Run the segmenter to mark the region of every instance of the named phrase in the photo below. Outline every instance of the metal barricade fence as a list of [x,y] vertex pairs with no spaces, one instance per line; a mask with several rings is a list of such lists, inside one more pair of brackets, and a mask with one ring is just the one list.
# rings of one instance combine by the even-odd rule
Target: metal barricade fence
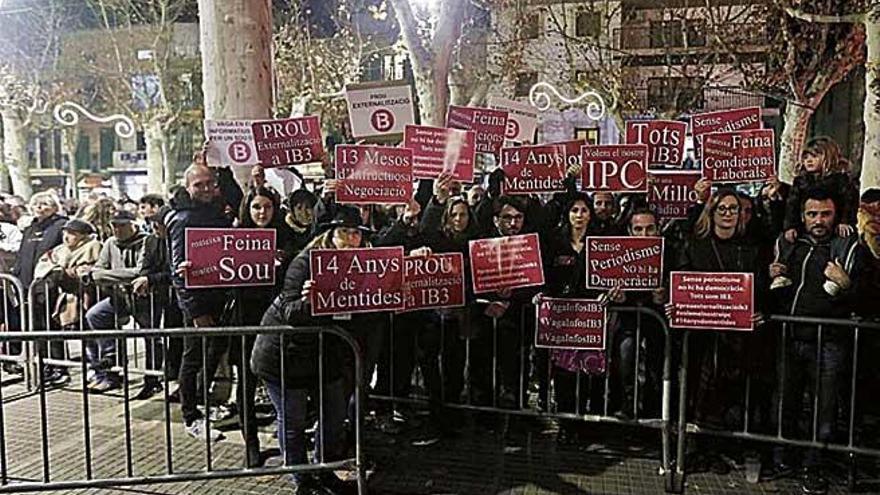
[[[4,327],[6,332],[24,330],[27,323],[27,309],[25,288],[19,279],[9,274],[0,273],[0,282],[2,282],[2,290],[0,294]],[[21,342],[7,341],[0,348],[0,361],[7,363],[14,363],[21,366],[28,389],[31,389],[31,368],[30,363],[31,349],[30,345]]]
[[[866,398],[859,399],[859,344],[865,340],[864,330],[874,339],[880,339],[880,323],[848,319],[772,315],[767,325],[779,325],[778,329],[760,329],[755,331],[779,331],[781,340],[776,343],[777,360],[775,364],[775,386],[771,396],[772,404],[757,404],[753,383],[757,380],[752,370],[745,366],[744,391],[742,398],[726,405],[731,410],[741,407],[740,428],[727,428],[714,424],[701,424],[690,422],[689,413],[698,412],[696,408],[688,405],[689,393],[688,380],[691,338],[701,331],[684,331],[681,340],[681,357],[679,371],[679,393],[676,458],[672,487],[678,493],[683,492],[688,469],[685,456],[688,438],[696,434],[760,442],[780,447],[800,447],[847,454],[849,463],[847,482],[850,491],[857,489],[856,455],[880,458],[880,441],[872,445],[857,441],[857,410],[870,403]],[[822,393],[839,394],[847,392],[848,387],[848,399],[833,411],[831,421],[836,424],[845,416],[846,438],[833,435],[834,427],[823,429],[822,421],[827,424],[829,418],[820,419],[820,398]],[[797,416],[804,414],[804,396],[809,396],[809,431],[805,435],[791,435],[792,423],[797,420],[792,414],[793,407]],[[752,418],[757,407],[772,411],[771,423],[755,427]],[[805,348],[811,355],[809,364],[789,362],[795,345]],[[823,372],[840,373],[837,390],[822,390]],[[711,353],[710,362],[718,369],[718,350],[719,332],[706,331],[716,342],[712,349],[702,349]],[[796,326],[807,326],[807,331],[814,332],[815,340],[797,340],[792,337]],[[802,390],[790,391],[792,376],[813,375],[809,384],[804,379]],[[843,358],[831,363],[826,363],[826,354],[833,339],[835,350],[843,350],[836,357]],[[829,334],[836,332],[847,332],[846,339],[841,339],[839,333],[832,339]]]
[[[295,389],[288,389],[285,373],[285,340],[306,335],[315,335],[317,340],[317,396],[312,398],[318,405],[315,457],[315,463],[290,465],[284,455],[284,466],[234,469],[215,469],[210,416],[205,414],[203,469],[198,471],[180,471],[174,468],[171,409],[168,390],[168,378],[164,378],[163,432],[164,436],[164,472],[137,473],[132,447],[137,439],[134,434],[129,389],[129,369],[126,359],[122,361],[124,450],[124,476],[95,476],[89,393],[86,388],[86,361],[81,361],[81,410],[83,443],[82,456],[84,471],[82,477],[73,479],[53,479],[50,458],[64,453],[52,451],[53,444],[49,434],[50,413],[47,396],[50,392],[44,387],[39,388],[41,479],[15,479],[16,468],[9,462],[20,457],[9,449],[8,437],[12,434],[5,411],[9,405],[4,402],[0,387],[0,493],[9,493],[126,486],[312,472],[346,469],[356,472],[358,493],[366,494],[366,479],[362,460],[361,407],[363,365],[361,347],[351,335],[338,327],[257,327],[200,328],[91,331],[44,331],[0,333],[0,343],[19,341],[46,344],[53,340],[85,342],[90,339],[113,339],[125,343],[132,339],[155,338],[167,343],[170,338],[201,339],[202,368],[208,360],[208,340],[221,338],[242,339],[242,359],[249,365],[249,356],[245,356],[244,343],[246,338],[261,335],[279,336],[280,402],[287,405],[287,395]],[[354,415],[350,420],[354,435],[353,457],[333,460],[325,459],[323,446],[325,435],[325,370],[323,365],[327,334],[342,341],[353,354],[352,387]],[[209,377],[202,372],[202,404],[209,404]],[[69,472],[74,459],[64,456],[65,471]],[[43,355],[37,355],[38,370],[42,380]],[[287,424],[287,412],[285,406],[280,413],[282,423]],[[245,408],[243,418],[248,418],[247,402],[239,406]],[[284,442],[285,434],[279,431],[279,443]],[[19,442],[13,442],[13,449],[21,446]],[[70,391],[57,391],[52,393],[66,394]],[[246,431],[247,424],[239,426]],[[101,452],[108,454],[106,447]]]
[[[607,359],[603,378],[594,380],[582,372],[576,372],[571,411],[563,410],[560,404],[550,405],[559,387],[553,385],[556,373],[548,349],[534,347],[534,328],[527,328],[528,315],[534,313],[534,305],[524,305],[519,316],[518,393],[514,403],[499,404],[499,368],[500,364],[499,343],[500,331],[498,319],[492,319],[491,327],[483,330],[491,332],[491,399],[475,400],[475,360],[486,356],[474,357],[474,347],[488,342],[478,343],[479,336],[470,336],[464,339],[464,362],[462,368],[448,369],[443,360],[448,356],[446,346],[449,321],[442,310],[439,314],[439,329],[422,324],[417,328],[397,329],[402,314],[391,315],[384,345],[389,355],[387,384],[382,392],[371,394],[372,398],[391,402],[423,404],[430,401],[423,397],[399,396],[395,380],[401,379],[395,369],[395,360],[415,354],[413,349],[396,350],[395,334],[439,331],[439,344],[432,352],[436,352],[440,376],[440,405],[452,408],[527,416],[540,416],[568,420],[629,424],[660,430],[662,441],[662,472],[667,475],[667,482],[671,484],[672,448],[671,408],[672,376],[671,335],[664,317],[655,311],[642,306],[626,307],[609,307],[609,314],[629,314],[635,318],[635,328],[624,329],[633,332],[634,359],[631,364],[632,394],[618,412],[609,411],[613,389],[611,377],[615,364],[612,358]],[[644,374],[639,369],[647,367],[642,345],[647,345],[647,353],[662,353],[662,368],[658,370],[660,383],[654,383],[660,396],[656,398],[658,417],[643,417],[642,399]],[[449,397],[445,387],[449,373],[464,373],[462,397]],[[587,403],[591,399],[581,397],[584,386],[580,380],[592,380],[590,385],[602,387],[599,410]],[[531,380],[536,380],[544,390],[539,392],[539,405],[530,408],[526,390]],[[614,343],[609,329],[605,353],[609,356],[616,353],[610,351]],[[529,373],[530,357],[542,367]],[[663,332],[648,344],[646,339],[651,331]],[[369,357],[366,361],[368,376],[372,376],[372,363]],[[650,345],[659,343],[663,346],[662,350]],[[646,328],[648,320],[653,324],[653,328]],[[429,319],[427,312],[421,312],[425,319]],[[421,369],[423,376],[428,371]]]
[[[85,317],[89,310],[106,299],[112,298],[113,321],[106,329],[142,328],[161,329],[167,325],[165,315],[172,300],[170,287],[162,287],[152,290],[145,296],[133,295],[130,283],[111,287],[78,285],[76,294],[65,293],[55,284],[47,280],[34,280],[28,288],[26,300],[29,308],[26,329],[36,331],[55,330],[59,329],[85,331],[90,329]],[[42,365],[65,368],[79,368],[84,360],[102,361],[106,358],[104,354],[110,354],[110,371],[117,373],[122,371],[124,359],[130,372],[160,378],[164,375],[156,356],[162,356],[163,348],[156,339],[145,337],[125,347],[126,353],[119,352],[119,342],[101,342],[97,339],[89,339],[83,342],[64,343],[61,349],[37,349],[43,355]],[[58,297],[76,296],[76,309],[75,328],[63,329],[55,314]],[[31,359],[29,387],[39,385],[36,379],[39,371],[35,369],[35,362]],[[145,347],[146,355],[154,358],[152,363],[145,357],[141,366],[141,342]],[[145,318],[152,324],[143,327],[138,321]],[[95,356],[87,356],[86,346],[94,350]],[[167,291],[166,297],[159,297],[156,290]],[[145,304],[147,315],[139,315]]]

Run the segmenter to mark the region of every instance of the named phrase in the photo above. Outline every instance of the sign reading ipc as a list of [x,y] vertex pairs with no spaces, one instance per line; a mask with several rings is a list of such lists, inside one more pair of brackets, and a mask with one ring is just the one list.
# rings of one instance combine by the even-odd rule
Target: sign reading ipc
[[601,145],[597,146],[584,146],[581,151],[582,175],[582,190],[588,191],[617,192],[647,192],[648,188],[647,178],[648,150],[647,145]]

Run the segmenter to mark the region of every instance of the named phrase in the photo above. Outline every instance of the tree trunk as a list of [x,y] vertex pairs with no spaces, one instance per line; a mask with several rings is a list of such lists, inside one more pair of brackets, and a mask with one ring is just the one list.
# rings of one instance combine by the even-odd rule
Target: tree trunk
[[[199,0],[200,40],[202,63],[205,119],[262,119],[271,118],[273,105],[272,48],[272,23],[271,6],[269,0]],[[250,175],[250,167],[234,167],[233,171],[239,183],[244,187]]]
[[74,198],[77,198],[79,193],[78,188],[78,169],[76,161],[76,151],[80,135],[80,128],[75,124],[74,126],[64,126],[62,129],[61,149],[62,159],[62,164],[65,156],[67,157],[69,169],[69,174]]
[[784,117],[784,126],[780,138],[779,169],[778,173],[780,181],[792,184],[800,158],[802,149],[806,139],[813,110],[804,104],[797,104],[789,103],[786,107]]
[[21,117],[18,110],[10,108],[1,111],[4,132],[3,151],[4,160],[8,169],[11,181],[13,194],[19,195],[27,200],[32,194],[27,148],[28,131],[24,125],[24,121]]
[[0,134],[0,193],[6,194],[10,194],[12,191],[10,181],[9,170],[6,164],[3,152],[2,154],[3,144],[3,138]]
[[167,138],[166,131],[162,122],[158,119],[152,119],[148,121],[144,127],[144,137],[147,155],[146,158],[148,178],[148,192],[162,194],[165,190],[165,164],[167,160],[166,152],[166,144]]
[[865,85],[866,98],[864,104],[864,123],[865,127],[863,156],[860,183],[860,187],[862,192],[869,188],[875,188],[880,187],[880,76],[880,33],[880,7],[875,7],[873,12],[866,17],[865,26],[867,51]]

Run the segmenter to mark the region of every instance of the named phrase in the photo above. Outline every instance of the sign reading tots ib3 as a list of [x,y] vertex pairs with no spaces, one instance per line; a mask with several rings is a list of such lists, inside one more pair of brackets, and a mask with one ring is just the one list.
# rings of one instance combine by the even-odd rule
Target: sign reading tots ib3
[[208,288],[275,285],[275,270],[276,238],[274,229],[186,228],[185,233],[186,259],[192,264],[185,274],[185,288]]
[[406,125],[415,123],[412,88],[406,81],[387,82],[346,85],[345,92],[353,138],[359,139],[379,136],[398,137],[403,133]]

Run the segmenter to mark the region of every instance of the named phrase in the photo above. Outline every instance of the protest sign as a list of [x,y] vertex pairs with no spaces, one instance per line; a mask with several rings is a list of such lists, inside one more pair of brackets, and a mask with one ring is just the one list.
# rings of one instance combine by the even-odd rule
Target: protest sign
[[555,143],[533,146],[521,146],[501,149],[501,166],[505,175],[502,185],[502,194],[517,195],[565,191],[564,180],[569,166],[578,163],[580,159],[580,148],[584,141],[570,141],[561,143]]
[[477,153],[487,153],[498,157],[505,138],[508,115],[507,111],[476,107],[467,107],[450,105],[447,114],[447,127],[456,129],[471,130],[475,131],[475,149]]
[[538,116],[537,109],[529,104],[494,96],[489,96],[487,103],[489,108],[497,110],[503,110],[508,112],[508,117],[505,135],[506,140],[517,143],[533,143],[538,123]]
[[467,183],[473,182],[474,172],[475,153],[474,132],[455,129],[413,125],[407,125],[405,129],[403,147],[411,150],[413,155],[413,178],[418,179],[426,178],[430,179],[438,177],[442,172],[451,172],[454,180]]
[[413,191],[412,166],[412,150],[403,148],[363,145],[337,145],[335,167],[337,182],[336,201],[341,204],[351,203],[406,204],[411,200]]
[[664,241],[662,237],[586,237],[586,265],[587,288],[596,289],[611,289],[619,285],[623,290],[642,290],[660,287],[663,281],[663,261]]
[[648,188],[647,175],[648,146],[644,145],[601,145],[599,146],[584,146],[581,151],[582,175],[581,187],[583,191],[600,192],[647,192]]
[[715,132],[729,132],[754,129],[760,129],[762,125],[760,107],[743,108],[696,114],[691,117],[691,132],[694,139],[694,149],[697,160],[702,160],[702,138],[704,134]]
[[408,256],[404,258],[404,298],[406,311],[434,308],[462,307],[465,303],[464,271],[463,255],[459,253],[445,253],[426,256]]
[[751,130],[730,132],[720,132],[705,134],[702,138],[702,175],[715,183],[732,183],[763,182],[776,175],[776,160],[774,138],[774,131],[770,129]]
[[606,338],[606,308],[598,300],[550,298],[541,298],[540,302],[536,307],[536,326],[535,347],[591,350],[604,350]]
[[352,136],[357,139],[378,136],[390,136],[403,134],[405,126],[414,123],[414,105],[411,85],[406,81],[393,81],[378,83],[352,84],[346,86],[345,91]]
[[274,229],[219,228],[185,228],[185,258],[191,264],[185,273],[185,288],[211,288],[274,285],[275,279],[276,233]]
[[683,161],[687,124],[679,121],[654,120],[650,121],[626,121],[625,144],[645,144],[648,148],[648,169],[681,168]]
[[403,282],[403,247],[386,247],[380,248],[335,249],[315,249],[310,252],[310,266],[313,283],[310,294],[310,299],[313,316],[399,310],[404,309]]
[[544,278],[538,234],[526,234],[469,241],[469,249],[473,287],[476,294],[492,292],[507,288],[515,288],[544,285]]
[[323,141],[317,116],[308,116],[306,117],[275,120],[256,121],[251,124],[257,153],[260,163],[264,167],[274,167],[296,165],[320,161],[324,156]]
[[204,125],[206,138],[208,142],[206,153],[206,163],[210,166],[250,166],[259,164],[259,158],[256,152],[251,120],[205,120]]
[[680,171],[653,171],[648,173],[649,179],[649,186],[647,198],[649,206],[660,218],[664,220],[688,218],[688,209],[698,201],[698,194],[695,189],[695,184],[701,179],[701,173],[697,171],[690,172]]
[[679,328],[721,330],[733,330],[748,331],[753,330],[754,299],[753,274],[734,272],[719,273],[703,272],[672,272],[670,284],[671,302],[675,307],[670,326]]

